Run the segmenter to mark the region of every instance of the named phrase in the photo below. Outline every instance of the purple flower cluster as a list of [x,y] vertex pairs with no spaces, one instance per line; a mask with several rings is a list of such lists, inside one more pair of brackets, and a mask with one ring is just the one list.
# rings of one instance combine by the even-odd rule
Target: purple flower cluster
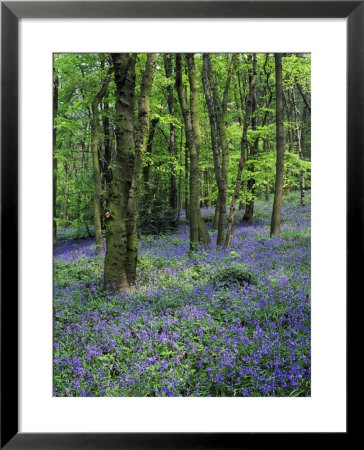
[[[194,254],[188,254],[189,241],[188,226],[182,225],[176,233],[159,236],[145,236],[141,239],[137,290],[113,296],[102,291],[102,258],[96,255],[91,241],[63,243],[55,252],[54,317],[54,396],[310,396],[310,208],[300,208],[298,197],[291,202],[285,202],[282,213],[282,235],[269,238],[271,204],[261,203],[256,204],[256,219],[252,226],[241,225],[238,212],[231,248],[225,249],[213,245]],[[204,210],[205,215],[214,213]]]

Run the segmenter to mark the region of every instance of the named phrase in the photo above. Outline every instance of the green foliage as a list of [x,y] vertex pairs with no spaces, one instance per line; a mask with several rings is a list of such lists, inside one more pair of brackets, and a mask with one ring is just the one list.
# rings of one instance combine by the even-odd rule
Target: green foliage
[[226,287],[230,286],[235,283],[240,285],[244,283],[252,284],[256,284],[256,279],[255,275],[251,272],[245,264],[241,263],[233,263],[227,266],[223,266],[212,276],[212,281],[217,284],[221,287]]
[[73,262],[54,261],[54,284],[60,288],[69,286],[75,283],[86,283],[96,279],[100,279],[100,275],[103,265],[101,259],[96,258],[92,259],[86,258],[79,258],[76,264]]
[[152,200],[152,201],[150,206],[142,206],[139,211],[138,222],[140,229],[143,234],[158,234],[173,230],[177,225],[176,211],[172,208],[171,208],[167,202],[157,198]]
[[[54,69],[59,81],[58,98],[58,112],[53,123],[57,133],[57,144],[54,156],[57,161],[56,221],[59,229],[71,227],[80,230],[93,223],[93,199],[94,189],[93,168],[90,149],[91,105],[111,64],[109,54],[60,54],[54,54]],[[152,151],[145,154],[142,163],[143,168],[149,166],[149,179],[139,190],[139,223],[143,233],[156,233],[170,231],[175,227],[176,212],[170,210],[167,200],[170,194],[172,173],[176,178],[180,208],[184,208],[185,197],[189,198],[189,183],[188,174],[189,160],[182,115],[176,91],[173,88],[174,114],[169,113],[167,101],[167,87],[175,84],[175,55],[171,55],[172,77],[166,78],[163,54],[158,54],[156,71],[151,96],[151,120],[158,119],[153,141]],[[248,158],[244,165],[239,201],[246,202],[256,199],[268,185],[273,190],[275,182],[275,71],[274,54],[257,53],[256,108],[251,117],[257,117],[257,127],[253,130],[251,120],[248,130]],[[310,102],[310,88],[311,58],[309,54],[292,54],[283,56],[283,77],[286,100],[285,107],[285,123],[286,141],[284,187],[286,191],[300,189],[300,173],[304,171],[306,188],[310,190],[310,114],[305,106],[300,90]],[[242,128],[251,73],[252,53],[238,54],[227,97],[227,111],[225,117],[226,135],[230,152],[229,161],[227,202],[233,194],[241,148]],[[198,93],[198,114],[201,132],[201,146],[199,154],[200,186],[200,198],[204,205],[215,204],[218,193],[211,147],[210,124],[202,84],[202,54],[195,54]],[[100,163],[105,164],[104,154],[108,137],[111,150],[111,161],[107,166],[111,174],[115,155],[115,85],[113,76],[99,110]],[[223,97],[232,54],[213,53],[211,57],[212,70],[219,98]],[[137,55],[136,74],[136,106],[139,99],[141,78],[146,58],[145,53]],[[105,176],[101,174],[103,183],[101,212],[103,228],[108,193]],[[297,126],[302,130],[302,148],[304,160],[299,159],[297,152]],[[184,61],[183,84],[188,100],[190,97],[188,75]],[[171,125],[174,129],[176,155],[171,155],[169,145]],[[293,113],[290,96],[293,89],[299,113],[296,123]],[[145,205],[143,194],[149,187],[151,203]],[[253,181],[253,192],[246,188],[248,180]],[[108,120],[109,133],[107,137],[104,125]],[[253,151],[257,142],[257,153]]]

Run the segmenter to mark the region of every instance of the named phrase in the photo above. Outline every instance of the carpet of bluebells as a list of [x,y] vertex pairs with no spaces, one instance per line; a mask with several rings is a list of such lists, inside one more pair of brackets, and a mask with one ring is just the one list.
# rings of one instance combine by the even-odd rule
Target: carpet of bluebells
[[[282,232],[279,237],[269,238],[271,202],[256,203],[255,219],[251,227],[241,223],[242,211],[237,211],[233,240],[229,250],[215,246],[216,232],[211,231],[212,245],[193,254],[189,253],[189,230],[184,220],[175,233],[141,236],[137,289],[114,296],[102,291],[103,258],[96,255],[94,242],[90,239],[61,241],[54,252],[54,396],[271,396],[310,396],[310,198],[307,194],[307,208],[300,207],[298,195],[292,194],[284,199],[282,213]],[[202,213],[209,226],[214,210],[204,209]]]

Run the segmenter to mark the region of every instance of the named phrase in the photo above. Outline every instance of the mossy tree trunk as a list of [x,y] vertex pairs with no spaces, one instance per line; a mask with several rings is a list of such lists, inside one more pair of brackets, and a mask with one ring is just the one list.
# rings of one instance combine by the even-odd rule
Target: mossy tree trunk
[[[149,162],[145,164],[142,170],[142,174],[144,187],[144,196],[143,203],[145,207],[151,210],[152,206],[151,200],[150,177],[150,168],[151,166]],[[148,137],[146,149],[146,155],[150,156],[152,154],[153,146],[153,141],[155,133],[156,128],[159,121],[159,117],[155,117],[157,118],[152,119],[150,124]]]
[[[199,155],[201,144],[201,136],[198,113],[198,100],[197,79],[194,55],[192,54],[187,54],[186,56],[190,88],[190,110],[193,135],[193,145],[190,149],[190,222],[192,214],[194,216],[192,220],[194,223],[197,222],[198,230],[198,242],[206,246],[210,244],[211,240],[205,223],[203,221],[200,210],[199,162]],[[195,246],[191,240],[191,249]]]
[[[209,115],[211,142],[213,155],[215,176],[218,188],[218,197],[213,226],[217,228],[217,245],[222,245],[224,242],[225,225],[226,215],[226,177],[224,180],[224,173],[221,162],[220,149],[219,151],[217,132],[218,128],[215,111],[216,111],[210,87],[212,80],[212,74],[209,54],[203,54],[203,74],[202,78],[204,91]],[[225,132],[224,135],[226,141]]]
[[91,139],[91,149],[93,165],[94,189],[94,224],[95,230],[96,250],[99,254],[104,252],[104,246],[102,234],[101,215],[101,199],[102,187],[101,168],[99,154],[99,105],[106,93],[113,69],[110,68],[101,88],[96,95],[92,103]]
[[252,113],[253,97],[256,80],[256,58],[253,53],[252,60],[253,70],[253,74],[250,80],[248,97],[247,97],[245,113],[243,124],[243,128],[241,144],[241,152],[236,180],[235,187],[230,206],[229,216],[228,223],[228,227],[225,239],[225,246],[230,247],[231,242],[232,238],[233,224],[235,213],[235,209],[236,205],[240,192],[242,171],[246,158],[248,145],[248,141],[247,137],[248,129],[251,119]]
[[270,232],[271,236],[280,234],[281,230],[280,226],[281,218],[283,187],[284,165],[284,155],[285,145],[284,124],[283,98],[282,77],[282,54],[276,53],[275,56],[276,90],[276,147],[277,151],[276,164],[276,176],[274,194],[274,198]]
[[69,166],[68,162],[64,162],[63,166],[64,168],[65,179],[64,196],[63,218],[63,227],[65,230],[68,226],[69,222],[68,218],[69,218],[68,208],[69,206],[69,193],[70,173]]
[[57,129],[55,125],[55,120],[57,116],[58,110],[58,94],[59,82],[58,75],[53,67],[53,245],[55,248],[56,244],[57,227],[56,218],[56,207],[57,185],[57,161],[56,152],[57,144],[56,140],[57,136]]
[[107,290],[116,291],[129,288],[126,265],[127,259],[127,232],[126,217],[128,198],[128,193],[131,182],[135,152],[134,129],[135,78],[135,70],[136,54],[112,54],[115,72],[116,94],[116,119],[115,123],[116,145],[115,157],[112,166],[113,177],[110,188],[110,196],[108,208],[106,215],[106,252],[104,264],[104,285]]
[[133,287],[136,279],[137,255],[138,250],[137,231],[137,208],[136,201],[140,183],[142,162],[146,149],[149,130],[150,114],[150,96],[155,70],[156,54],[148,54],[146,65],[142,78],[138,109],[138,122],[134,128],[135,80],[135,72],[136,54],[112,54],[115,71],[116,95],[116,154],[112,170],[113,176],[111,187],[111,193],[107,215],[106,251],[104,273],[104,283],[106,289],[116,291]]
[[185,214],[186,220],[189,220],[189,153],[187,143],[187,139],[186,142],[184,155],[185,157],[185,167],[184,188],[184,204]]
[[207,228],[202,219],[200,211],[199,184],[199,173],[198,156],[200,145],[200,131],[198,119],[197,100],[197,87],[196,72],[194,60],[194,56],[191,54],[186,55],[188,65],[188,69],[190,88],[190,107],[191,111],[188,109],[185,95],[182,84],[182,59],[181,54],[176,54],[176,85],[180,104],[184,121],[186,134],[186,146],[188,147],[190,156],[190,192],[189,213],[190,235],[190,249],[193,250],[197,248],[200,243],[207,246],[210,242],[210,239]]
[[[171,157],[171,163],[170,167],[171,171],[170,182],[170,205],[176,212],[177,208],[177,189],[176,166],[176,154],[175,131],[175,127],[172,121],[169,126],[170,127],[169,144],[169,153]],[[174,99],[173,90],[172,75],[173,71],[172,62],[172,54],[163,54],[166,78],[171,82],[167,85],[167,92],[168,96],[167,99],[169,114],[174,118]]]
[[[295,131],[297,142],[297,149],[298,155],[301,161],[305,160],[303,159],[302,143],[302,129],[300,123],[300,113],[297,105],[295,93],[295,88],[293,85],[292,92],[292,98],[294,114],[295,124]],[[301,206],[305,207],[305,173],[302,169],[300,172],[300,190],[301,194],[300,198]]]
[[110,127],[109,110],[109,106],[106,101],[103,106],[104,115],[103,115],[102,119],[104,135],[104,152],[102,166],[102,170],[103,184],[105,191],[105,196],[103,200],[103,211],[101,212],[102,224],[104,231],[106,228],[106,223],[105,212],[107,211],[110,195],[111,189],[110,191],[112,177],[111,162],[111,138],[110,134],[111,132]]
[[[254,209],[255,183],[253,174],[254,170],[254,166],[252,164],[249,169],[249,177],[247,183],[247,189],[248,199],[246,203],[245,213],[242,220],[250,225],[253,223]],[[252,130],[256,131],[258,126],[258,116],[253,114],[257,108],[257,104],[255,86],[254,84],[253,88],[252,111],[252,119],[251,123],[252,127]],[[250,147],[249,158],[251,158],[256,155],[258,151],[259,137],[257,137],[254,142]],[[256,59],[254,54],[253,57],[253,72],[252,76],[257,76],[256,70]]]
[[147,56],[146,66],[143,74],[138,109],[138,122],[135,128],[135,155],[133,163],[133,168],[130,188],[128,193],[127,212],[127,256],[126,266],[128,282],[131,287],[135,284],[138,252],[137,225],[137,196],[139,189],[141,174],[142,163],[146,150],[149,132],[150,118],[150,98],[156,64],[156,54],[150,52]]
[[220,98],[211,67],[210,55],[207,58],[207,72],[208,78],[212,92],[218,133],[221,150],[221,163],[222,190],[219,190],[219,193],[217,201],[217,217],[215,219],[218,231],[217,238],[217,245],[223,245],[226,221],[226,206],[229,162],[229,151],[228,142],[225,130],[226,128],[226,116],[228,99],[230,86],[237,59],[237,54],[233,54],[230,61],[228,72],[223,94],[222,101]]

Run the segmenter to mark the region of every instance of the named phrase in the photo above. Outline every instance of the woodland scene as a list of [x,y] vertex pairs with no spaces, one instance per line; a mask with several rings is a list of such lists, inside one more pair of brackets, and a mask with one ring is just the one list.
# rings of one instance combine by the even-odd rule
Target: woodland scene
[[65,397],[194,397],[306,397],[311,395],[311,55],[299,53],[155,53],[56,53],[53,62],[53,236],[54,253],[53,334],[53,395]]

